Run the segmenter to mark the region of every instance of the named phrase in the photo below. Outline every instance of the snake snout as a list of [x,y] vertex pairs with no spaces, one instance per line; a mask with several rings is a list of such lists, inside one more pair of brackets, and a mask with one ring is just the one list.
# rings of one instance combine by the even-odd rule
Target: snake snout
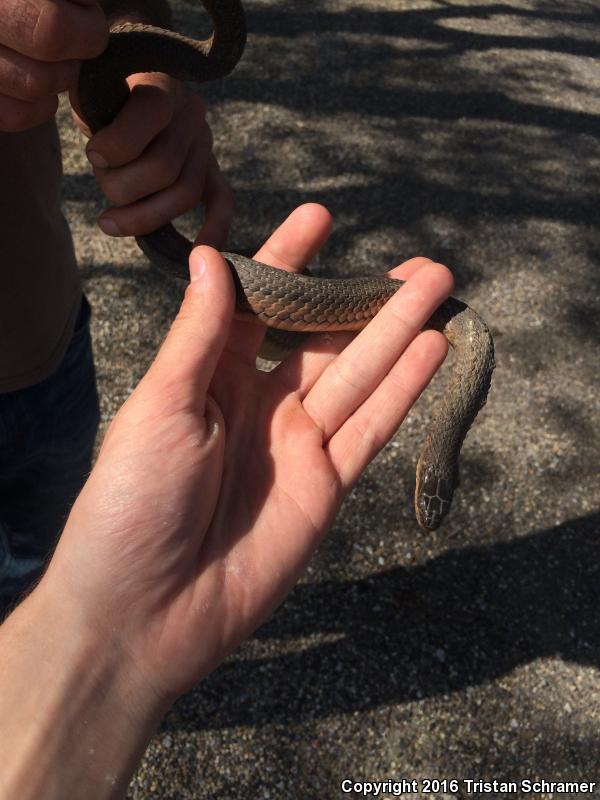
[[440,477],[434,467],[430,465],[424,471],[422,477],[417,484],[415,508],[418,522],[421,527],[429,531],[433,531],[437,529],[450,509],[451,502],[454,491],[458,483],[458,470],[450,477]]

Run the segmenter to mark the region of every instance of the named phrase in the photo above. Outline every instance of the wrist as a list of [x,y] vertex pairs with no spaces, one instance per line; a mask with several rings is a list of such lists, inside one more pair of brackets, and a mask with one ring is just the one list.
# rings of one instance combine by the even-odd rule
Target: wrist
[[76,606],[60,593],[60,589],[45,581],[17,608],[0,629],[0,737],[3,742],[2,786],[8,798],[51,800],[58,798],[114,798],[123,796],[135,767],[166,708],[141,683],[120,641],[90,628]]

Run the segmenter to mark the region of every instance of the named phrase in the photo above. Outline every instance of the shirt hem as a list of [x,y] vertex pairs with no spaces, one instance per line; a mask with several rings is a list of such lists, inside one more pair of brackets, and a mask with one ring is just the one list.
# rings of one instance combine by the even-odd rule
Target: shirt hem
[[82,300],[82,292],[79,291],[66,324],[58,341],[52,353],[42,364],[19,375],[0,377],[0,395],[28,388],[43,381],[55,372],[64,358],[73,335],[77,318]]

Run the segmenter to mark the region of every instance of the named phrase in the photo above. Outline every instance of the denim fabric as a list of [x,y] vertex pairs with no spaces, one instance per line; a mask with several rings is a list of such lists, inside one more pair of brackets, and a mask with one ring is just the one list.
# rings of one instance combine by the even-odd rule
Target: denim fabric
[[84,296],[70,345],[58,369],[49,377],[34,386],[0,395],[0,607],[14,600],[37,580],[51,555],[73,503],[90,471],[94,443],[99,421],[99,412],[89,326],[90,306]]

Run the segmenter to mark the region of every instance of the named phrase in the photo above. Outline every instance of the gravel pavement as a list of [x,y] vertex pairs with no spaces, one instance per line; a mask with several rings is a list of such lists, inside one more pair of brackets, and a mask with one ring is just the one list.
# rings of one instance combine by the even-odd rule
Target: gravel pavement
[[[377,274],[411,255],[426,254],[454,268],[458,295],[476,308],[494,331],[498,363],[489,402],[463,448],[461,487],[446,525],[432,536],[417,529],[411,508],[416,454],[448,371],[443,369],[402,427],[355,488],[299,586],[272,619],[213,675],[175,705],[147,752],[128,795],[139,800],[360,797],[359,791],[342,792],[341,780],[420,780],[418,793],[400,797],[600,797],[600,790],[528,793],[526,783],[512,792],[469,785],[466,779],[600,781],[600,523],[598,360],[600,235],[600,12],[597,2],[450,0],[246,0],[250,38],[242,61],[231,77],[204,88],[220,163],[236,192],[238,209],[230,248],[253,248],[301,201],[323,202],[336,218],[334,231],[317,268],[328,275]],[[104,426],[144,373],[178,307],[182,290],[151,270],[132,242],[115,242],[100,234],[95,222],[103,203],[63,108],[66,204],[90,301]],[[176,2],[179,27],[197,33],[207,26],[198,4]],[[458,783],[427,787],[425,779],[457,779]]]

